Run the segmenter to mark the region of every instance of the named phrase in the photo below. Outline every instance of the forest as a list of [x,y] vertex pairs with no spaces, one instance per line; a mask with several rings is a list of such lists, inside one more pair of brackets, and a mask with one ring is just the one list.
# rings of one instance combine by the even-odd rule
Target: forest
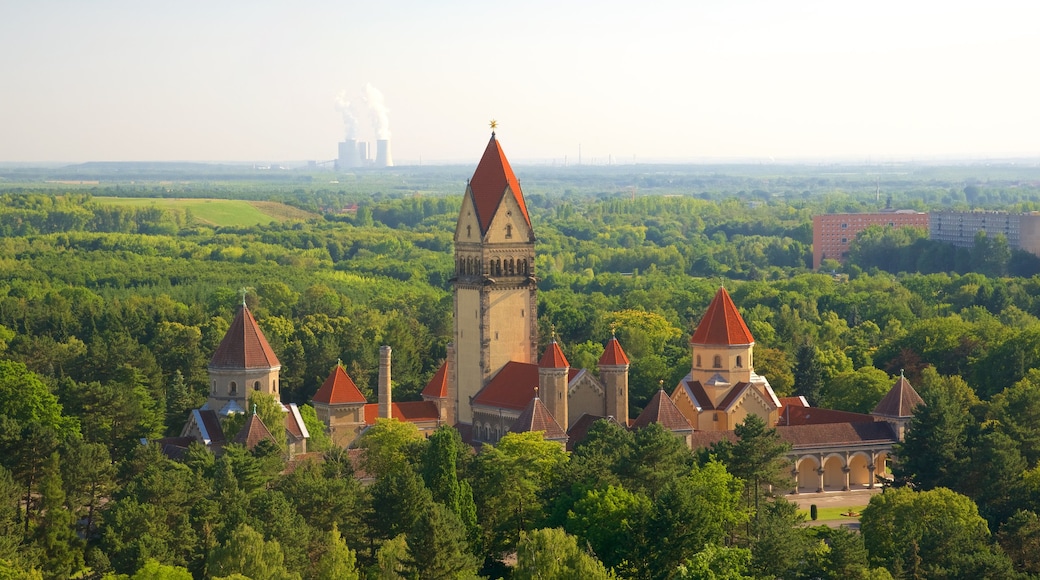
[[[317,421],[307,402],[333,367],[340,363],[372,402],[380,344],[394,347],[394,400],[414,399],[444,359],[451,332],[452,237],[466,172],[450,169],[339,177],[339,185],[316,180],[71,186],[32,182],[0,184],[0,576],[15,578],[891,578],[1040,577],[1040,267],[1034,256],[1011,250],[1000,236],[964,250],[940,246],[914,230],[870,229],[855,239],[849,261],[811,272],[811,215],[831,211],[872,211],[881,206],[927,208],[1040,210],[1040,185],[999,174],[985,181],[930,169],[886,183],[886,200],[875,194],[875,181],[787,174],[649,173],[642,175],[535,172],[523,183],[536,233],[540,337],[547,342],[552,327],[572,366],[593,368],[613,327],[631,360],[631,414],[634,418],[661,384],[674,385],[689,371],[689,335],[720,284],[726,286],[756,339],[755,366],[780,395],[803,395],[815,406],[868,413],[902,372],[926,400],[895,456],[896,481],[863,511],[861,532],[810,525],[781,494],[790,487],[784,446],[769,426],[749,420],[738,431],[738,442],[692,453],[672,434],[654,427],[632,432],[602,421],[571,454],[533,434],[511,435],[475,451],[448,428],[425,440],[409,424],[381,420],[361,438],[359,454],[331,448],[315,426],[311,448],[324,454],[322,462],[288,462],[279,446],[229,447],[217,458],[200,446],[176,462],[142,441],[179,433],[189,411],[206,400],[206,365],[244,297],[282,363],[282,400],[299,403],[310,426]],[[100,196],[261,199],[286,203],[321,216],[248,227],[214,226],[167,207],[98,203]]]

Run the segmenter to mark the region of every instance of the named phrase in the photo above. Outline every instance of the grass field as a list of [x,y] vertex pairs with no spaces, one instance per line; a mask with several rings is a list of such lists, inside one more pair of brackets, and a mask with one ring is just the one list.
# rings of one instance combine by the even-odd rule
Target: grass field
[[[858,519],[863,510],[867,506],[840,507],[830,507],[818,508],[818,517],[817,522],[822,522],[836,520],[851,519],[853,518]],[[806,521],[811,523],[809,509],[800,509],[799,513],[805,515]],[[851,512],[857,514],[856,516],[841,515]]]
[[143,207],[154,206],[183,214],[190,210],[193,219],[199,222],[216,226],[249,226],[296,219],[307,219],[315,215],[277,202],[212,199],[170,198],[141,198],[95,197],[96,202],[104,204]]

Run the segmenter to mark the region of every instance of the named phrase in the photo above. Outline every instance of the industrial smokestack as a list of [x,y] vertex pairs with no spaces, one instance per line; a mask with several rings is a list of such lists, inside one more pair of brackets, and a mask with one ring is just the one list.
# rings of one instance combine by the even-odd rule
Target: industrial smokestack
[[340,168],[355,168],[360,167],[362,163],[359,155],[358,142],[352,139],[339,143],[339,153],[338,160]]
[[378,416],[384,418],[392,418],[391,381],[391,347],[383,345],[380,349],[380,357],[378,379]]
[[390,150],[390,143],[389,139],[379,139],[376,143],[376,154],[375,163],[376,167],[392,167],[393,163]]

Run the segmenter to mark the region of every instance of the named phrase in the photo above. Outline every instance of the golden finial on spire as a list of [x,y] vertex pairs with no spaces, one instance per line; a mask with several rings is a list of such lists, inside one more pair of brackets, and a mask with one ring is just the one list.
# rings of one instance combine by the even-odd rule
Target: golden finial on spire
[[617,323],[616,321],[612,321],[610,325],[610,332],[611,330],[612,337],[616,337],[616,333]]
[[551,329],[551,337],[553,342],[556,342],[557,336],[557,335],[554,322],[550,325]]
[[534,397],[537,398],[539,397],[539,387],[536,385],[534,388]]
[[497,127],[497,120],[493,119],[491,119],[489,125],[493,132]]

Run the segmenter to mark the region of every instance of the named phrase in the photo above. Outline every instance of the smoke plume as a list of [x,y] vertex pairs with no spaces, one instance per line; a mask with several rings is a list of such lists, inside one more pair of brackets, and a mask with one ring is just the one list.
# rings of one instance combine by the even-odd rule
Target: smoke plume
[[358,127],[358,121],[355,109],[352,104],[347,98],[347,91],[343,90],[337,95],[335,103],[336,110],[340,112],[343,120],[345,132],[345,136],[347,140],[353,140],[357,139]]
[[375,125],[377,133],[377,139],[384,140],[390,139],[389,121],[388,116],[389,110],[386,106],[383,93],[370,84],[366,84],[365,89],[365,100],[370,110],[373,117],[373,124]]

